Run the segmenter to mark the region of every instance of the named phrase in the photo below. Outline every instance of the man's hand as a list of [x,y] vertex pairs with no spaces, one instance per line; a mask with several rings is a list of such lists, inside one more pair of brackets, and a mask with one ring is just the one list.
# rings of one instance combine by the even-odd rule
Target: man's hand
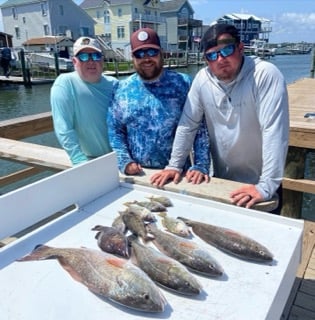
[[254,204],[265,200],[263,198],[256,188],[255,185],[247,184],[246,184],[244,185],[238,189],[232,192],[231,193],[230,195],[232,203],[237,205],[238,206],[242,206],[248,208],[252,207]]
[[191,182],[193,184],[199,184],[203,182],[204,180],[207,184],[210,180],[209,175],[203,173],[197,170],[188,170],[186,174],[186,178],[187,182]]
[[180,181],[181,175],[181,174],[179,171],[170,169],[165,169],[163,170],[158,172],[154,174],[150,177],[150,180],[151,184],[155,186],[160,188],[164,186],[169,180],[171,180],[176,184]]
[[131,175],[135,175],[139,174],[143,172],[141,165],[134,162],[132,162],[127,165],[125,170],[125,174]]

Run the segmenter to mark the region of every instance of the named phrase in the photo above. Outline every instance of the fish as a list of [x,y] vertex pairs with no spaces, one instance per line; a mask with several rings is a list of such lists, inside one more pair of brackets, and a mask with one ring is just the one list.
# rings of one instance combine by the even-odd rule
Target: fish
[[127,233],[128,230],[122,219],[122,217],[120,213],[113,221],[111,226],[123,233]]
[[168,216],[166,212],[160,212],[158,215],[162,217],[161,221],[163,226],[170,232],[179,236],[184,237],[189,237],[191,234],[189,227],[186,224],[186,223],[179,219],[178,219]]
[[127,202],[123,204],[128,207],[127,208],[125,211],[119,212],[121,213],[128,212],[137,215],[144,221],[151,222],[155,222],[156,220],[156,218],[154,214],[149,210],[148,209],[141,206],[136,203],[132,202]]
[[29,254],[16,261],[31,261],[51,259],[57,259],[60,264],[71,276],[75,280],[81,283],[94,293],[129,308],[147,312],[163,312],[167,303],[166,299],[160,290],[147,274],[129,260],[117,257],[111,254],[98,250],[86,248],[59,248],[43,245],[39,245]]
[[173,205],[172,201],[167,197],[158,195],[152,195],[145,198],[149,198],[147,199],[152,200],[160,203],[165,207],[172,207]]
[[191,240],[180,237],[170,233],[165,232],[161,230],[155,225],[151,223],[152,224],[147,225],[146,227],[150,233],[154,236],[153,243],[161,252],[183,264],[191,270],[206,276],[217,277],[223,275],[224,271],[221,265],[211,256],[209,252],[204,249],[195,242]]
[[128,240],[124,233],[112,227],[97,225],[90,230],[94,231],[98,231],[95,237],[97,240],[98,245],[100,249],[106,252],[118,255],[124,257],[129,258],[129,253]]
[[146,229],[144,220],[137,214],[127,211],[123,212],[121,212],[122,219],[128,230],[135,235],[139,236],[140,237],[145,241],[147,241],[152,240],[153,236],[147,232],[147,229]]
[[129,236],[128,238],[131,243],[132,253],[132,257],[135,261],[136,265],[146,272],[151,279],[166,288],[184,295],[196,295],[200,294],[202,287],[198,281],[187,269],[184,265],[162,253],[150,246],[141,244],[137,237]]
[[162,204],[158,202],[151,199],[148,201],[137,201],[131,202],[145,208],[152,212],[156,212],[167,211],[167,208]]
[[265,262],[272,261],[274,256],[266,247],[251,238],[231,229],[200,222],[181,217],[177,218],[184,221],[187,225],[191,227],[193,232],[203,240],[207,243],[225,252],[242,259],[246,260],[250,260],[254,262]]

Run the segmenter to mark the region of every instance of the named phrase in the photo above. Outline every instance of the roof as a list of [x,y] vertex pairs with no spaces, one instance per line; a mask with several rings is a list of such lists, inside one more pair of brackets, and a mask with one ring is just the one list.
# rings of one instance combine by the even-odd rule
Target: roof
[[253,19],[258,21],[262,21],[265,22],[270,21],[270,20],[263,18],[258,17],[252,14],[234,13],[230,14],[228,14],[224,15],[221,19],[227,18],[235,20],[248,20],[252,18]]
[[31,3],[39,3],[43,1],[40,0],[8,0],[2,4],[1,7],[8,7],[20,5]]
[[83,9],[85,9],[97,7],[103,7],[104,5],[104,0],[84,0],[79,6]]
[[33,38],[29,39],[22,44],[25,45],[41,45],[54,44],[58,44],[64,40],[73,42],[73,40],[71,38],[63,36],[44,36],[46,37]]
[[167,0],[169,1],[160,2],[160,6],[161,12],[170,12],[174,11],[178,12],[186,2],[190,7],[193,13],[194,11],[190,4],[187,0]]

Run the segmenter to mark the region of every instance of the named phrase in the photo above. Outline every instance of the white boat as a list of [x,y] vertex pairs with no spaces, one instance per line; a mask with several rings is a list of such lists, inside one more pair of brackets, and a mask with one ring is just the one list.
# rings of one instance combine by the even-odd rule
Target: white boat
[[258,56],[264,58],[268,58],[276,55],[276,48],[269,48],[267,42],[263,40],[254,39],[250,41],[250,45],[248,46],[245,45],[244,47],[244,51],[246,55],[253,55]]
[[[49,52],[49,53],[42,52],[44,53],[29,53],[28,56],[29,62],[33,64],[37,64],[42,66],[43,67],[47,67],[50,69],[54,69],[56,68],[55,55]],[[71,71],[74,69],[73,64],[71,59],[64,58],[58,57],[59,69],[62,71]]]

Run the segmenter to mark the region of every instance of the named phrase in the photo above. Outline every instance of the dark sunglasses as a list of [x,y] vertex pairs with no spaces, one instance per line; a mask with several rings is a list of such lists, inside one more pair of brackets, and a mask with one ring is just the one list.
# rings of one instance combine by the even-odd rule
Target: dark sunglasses
[[134,52],[133,55],[135,57],[138,59],[142,59],[147,55],[149,57],[154,57],[158,55],[160,51],[159,49],[151,48],[147,49],[141,49]]
[[102,54],[99,52],[95,52],[91,53],[82,52],[80,53],[79,53],[75,56],[82,62],[86,62],[90,60],[91,59],[93,61],[101,61],[102,57]]
[[235,44],[231,44],[219,49],[221,50],[205,53],[205,56],[208,61],[216,61],[218,58],[219,54],[223,57],[225,58],[232,55],[235,51]]

